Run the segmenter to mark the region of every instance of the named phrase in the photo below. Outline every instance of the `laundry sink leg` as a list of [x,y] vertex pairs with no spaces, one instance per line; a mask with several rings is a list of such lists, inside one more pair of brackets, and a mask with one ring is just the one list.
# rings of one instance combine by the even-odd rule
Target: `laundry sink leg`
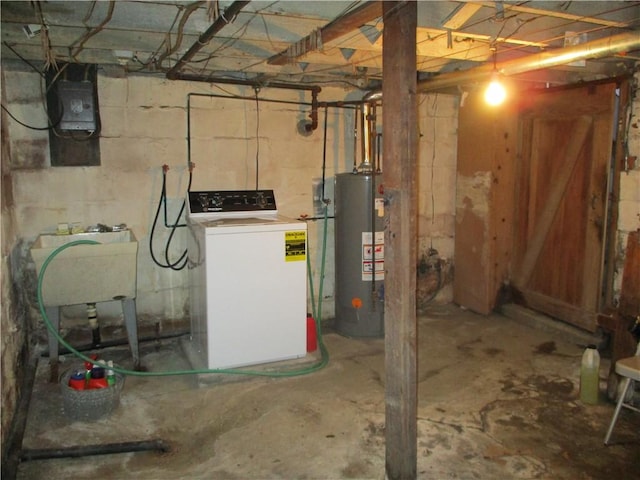
[[[47,330],[48,336],[49,357],[50,369],[50,382],[58,382],[59,349],[58,340],[54,334],[49,329]],[[45,312],[48,319],[56,333],[59,333],[60,319],[60,306],[50,306],[45,308]]]
[[137,321],[135,299],[131,298],[125,298],[121,300],[124,316],[125,323],[127,331],[128,339],[134,362],[134,369],[139,369],[140,365],[138,341]]

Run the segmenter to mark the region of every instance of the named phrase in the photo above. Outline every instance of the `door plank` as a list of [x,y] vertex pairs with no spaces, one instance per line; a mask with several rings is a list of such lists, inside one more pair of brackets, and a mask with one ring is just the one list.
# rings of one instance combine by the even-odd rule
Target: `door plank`
[[[602,288],[605,271],[605,251],[602,242],[605,237],[605,228],[606,222],[608,170],[611,164],[611,140],[613,136],[613,123],[610,115],[598,114],[593,117],[593,129],[600,134],[592,136],[592,155],[594,159],[604,159],[600,162],[594,161],[589,173],[586,207],[585,244],[583,271],[582,294],[580,301],[582,308],[592,311],[599,311],[602,297]],[[611,111],[614,107],[612,95],[611,100]]]
[[528,308],[545,313],[554,318],[563,319],[571,319],[570,323],[587,331],[595,331],[594,326],[597,322],[597,313],[571,304],[560,299],[538,292],[529,289],[521,293]]
[[582,116],[577,119],[574,133],[569,140],[564,150],[558,156],[558,160],[563,162],[558,176],[552,188],[545,206],[533,231],[534,232],[524,254],[521,266],[515,277],[515,285],[520,289],[524,289],[530,279],[549,232],[555,216],[564,196],[580,153],[592,124],[591,118],[587,116]]

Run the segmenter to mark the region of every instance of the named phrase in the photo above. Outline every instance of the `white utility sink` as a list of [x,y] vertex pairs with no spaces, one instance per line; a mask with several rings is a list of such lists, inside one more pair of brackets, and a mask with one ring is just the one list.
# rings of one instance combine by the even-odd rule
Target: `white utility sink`
[[77,240],[87,240],[99,242],[99,244],[83,244],[70,247],[57,254],[47,266],[42,287],[43,302],[45,306],[58,306],[119,300],[124,297],[136,298],[138,241],[130,230],[111,232],[80,233],[69,235],[42,234],[38,237],[31,248],[31,252],[39,276],[45,260],[60,246]]

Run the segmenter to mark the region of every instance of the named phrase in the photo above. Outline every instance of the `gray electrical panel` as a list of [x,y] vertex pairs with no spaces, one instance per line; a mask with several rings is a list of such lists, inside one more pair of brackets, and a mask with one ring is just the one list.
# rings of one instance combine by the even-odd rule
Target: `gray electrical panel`
[[59,99],[62,109],[62,117],[56,128],[64,130],[96,131],[96,113],[94,97],[94,88],[92,83],[88,81],[74,81],[60,80],[57,86]]

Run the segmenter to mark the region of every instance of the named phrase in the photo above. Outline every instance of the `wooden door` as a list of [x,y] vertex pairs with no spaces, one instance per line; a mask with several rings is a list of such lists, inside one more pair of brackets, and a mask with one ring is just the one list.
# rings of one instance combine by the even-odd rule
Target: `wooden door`
[[595,331],[603,291],[604,253],[609,173],[612,151],[616,93],[616,84],[597,84],[576,88],[543,93],[531,97],[521,111],[518,165],[516,172],[516,202],[512,282],[522,302],[529,307],[590,331]]

